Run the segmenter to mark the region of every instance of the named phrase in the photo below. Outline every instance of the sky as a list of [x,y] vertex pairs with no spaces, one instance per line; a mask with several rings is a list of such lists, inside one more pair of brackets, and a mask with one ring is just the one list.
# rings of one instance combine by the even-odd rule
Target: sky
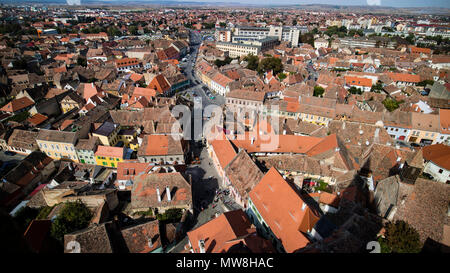
[[247,4],[266,4],[270,5],[283,4],[320,4],[343,5],[377,5],[395,7],[439,7],[450,8],[450,0],[228,0],[189,0],[191,1],[214,2],[237,2]]

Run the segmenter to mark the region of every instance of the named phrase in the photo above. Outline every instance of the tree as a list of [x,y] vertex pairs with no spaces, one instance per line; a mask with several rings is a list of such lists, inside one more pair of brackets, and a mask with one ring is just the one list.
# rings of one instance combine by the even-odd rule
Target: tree
[[415,37],[413,33],[411,33],[404,39],[410,44],[414,44],[415,42]]
[[400,253],[417,253],[421,251],[422,245],[420,241],[420,237],[418,232],[406,222],[401,220],[394,223],[388,223],[386,227],[385,238],[381,239],[382,250],[387,252]]
[[233,59],[229,57],[226,57],[225,60],[216,59],[214,63],[216,66],[220,67],[228,64],[231,63],[231,62]]
[[371,90],[369,91],[373,92],[380,93],[381,90],[382,92],[383,88],[382,82],[379,81],[375,84],[377,85],[372,85]]
[[160,221],[177,222],[181,220],[182,216],[182,210],[177,208],[172,208],[165,211],[164,214],[159,214],[157,215],[157,219]]
[[25,231],[31,222],[31,221],[35,219],[39,212],[39,210],[31,208],[27,206],[23,207],[14,215],[14,218],[19,226],[22,228],[22,231]]
[[79,57],[77,59],[77,65],[79,65],[85,67],[87,66],[87,60],[85,58]]
[[131,26],[128,28],[128,32],[132,35],[136,35],[138,34],[138,30],[136,26]]
[[287,76],[285,73],[280,73],[279,72],[278,77],[280,81],[284,80]]
[[351,94],[362,94],[362,90],[359,88],[357,88],[353,86],[348,90]]
[[315,86],[314,89],[314,91],[313,96],[314,96],[318,97],[323,95],[324,91],[325,91],[323,87],[319,86]]
[[220,27],[225,28],[226,27],[226,23],[225,22],[221,22],[219,23]]
[[113,26],[112,26],[108,28],[107,31],[108,36],[114,37],[115,36],[121,36],[122,34],[122,32],[117,28]]
[[84,203],[79,200],[78,201],[65,203],[58,216],[54,221],[51,228],[51,233],[54,238],[62,242],[64,235],[72,232],[86,228],[89,224],[92,217],[92,212],[88,209]]
[[257,71],[261,74],[267,71],[271,71],[272,70],[274,75],[276,75],[281,72],[283,71],[283,66],[281,60],[281,59],[273,57],[267,57],[269,58],[264,58],[258,65]]
[[417,84],[418,86],[422,86],[425,87],[427,85],[433,85],[434,83],[434,81],[432,80],[424,80],[422,81]]
[[13,61],[13,67],[16,69],[22,69],[26,70],[28,66],[28,64],[27,60],[23,59],[20,59]]
[[396,100],[388,98],[387,98],[381,102],[383,103],[383,104],[387,110],[391,112],[398,108],[399,106],[399,102],[396,101]]
[[258,67],[259,62],[259,58],[256,56],[252,54],[248,54],[244,59],[244,61],[248,61],[246,62],[248,63],[246,68],[252,70],[256,70]]

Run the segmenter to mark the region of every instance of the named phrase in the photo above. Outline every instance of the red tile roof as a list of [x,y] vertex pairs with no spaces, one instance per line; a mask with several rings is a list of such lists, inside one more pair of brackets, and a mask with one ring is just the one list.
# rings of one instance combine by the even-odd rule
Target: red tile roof
[[273,253],[275,252],[270,242],[256,235],[256,230],[254,229],[246,214],[241,210],[235,210],[233,211],[225,212],[216,218],[187,233],[190,242],[195,253],[200,253],[199,243],[200,239],[204,241],[204,249],[205,253],[226,253],[233,246],[241,242],[249,248],[252,253]]
[[142,172],[147,172],[154,166],[150,163],[132,162],[119,162],[117,165],[117,180],[129,180],[134,178],[134,177]]
[[[273,135],[271,134],[267,135],[267,141],[265,138],[266,136],[259,136],[255,134],[246,133],[244,136],[238,135],[235,140],[231,140],[237,147],[246,149],[250,153],[258,152],[279,153],[296,153],[305,154],[313,147],[317,144],[322,141],[322,138],[306,136],[294,135]],[[254,143],[252,145],[252,137],[255,137]]]
[[253,203],[274,234],[281,242],[286,252],[291,253],[306,246],[310,241],[302,234],[312,230],[319,218],[303,200],[297,192],[288,184],[273,166],[252,190],[249,195]]
[[223,132],[222,133],[222,138],[217,138],[212,141],[211,144],[218,159],[220,165],[221,165],[222,169],[224,169],[228,164],[236,155],[237,154],[232,145]]
[[0,111],[9,112],[9,113],[13,113],[28,107],[34,104],[34,102],[27,97],[23,97],[21,98],[15,99],[10,102],[1,108]]
[[29,118],[28,119],[27,121],[33,124],[34,125],[38,125],[42,123],[48,119],[48,117],[39,113],[36,114]]
[[446,134],[450,134],[450,109],[439,109],[440,125],[440,129],[441,133]]
[[118,147],[104,146],[100,145],[97,147],[97,151],[95,152],[95,156],[111,157],[118,158],[123,158],[124,154],[124,147]]
[[358,86],[371,87],[372,85],[372,80],[367,78],[362,78],[349,76],[345,76],[345,82],[347,85],[354,86]]
[[119,68],[131,66],[137,65],[141,62],[136,58],[121,58],[123,59],[115,60],[116,67]]
[[406,82],[417,83],[421,81],[420,75],[416,75],[403,73],[398,73],[389,72],[385,73],[394,81],[397,82],[401,81],[402,82]]
[[426,146],[422,149],[423,153],[423,157],[425,160],[429,160],[441,167],[447,169],[445,170],[450,170],[450,146],[449,146],[442,144],[437,144],[433,145]]

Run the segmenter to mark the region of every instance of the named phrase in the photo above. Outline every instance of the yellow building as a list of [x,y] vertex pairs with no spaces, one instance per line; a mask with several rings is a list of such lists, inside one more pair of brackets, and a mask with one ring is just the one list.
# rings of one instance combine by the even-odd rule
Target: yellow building
[[439,136],[440,124],[439,115],[427,114],[412,112],[411,117],[412,127],[407,137],[407,141],[412,142],[419,144],[419,143],[430,144]]
[[130,129],[121,129],[118,134],[118,139],[123,142],[124,146],[131,148],[130,145],[131,142],[136,139],[137,135],[137,131],[132,128]]
[[112,123],[113,122],[104,122],[102,125],[93,132],[93,136],[99,138],[101,144],[107,146],[114,146],[119,140],[119,138],[118,133],[120,129],[120,125]]
[[75,162],[79,162],[75,147],[78,138],[77,133],[73,132],[68,132],[62,131],[41,129],[36,139],[38,145],[40,150],[45,153],[50,157],[56,160],[65,159],[71,160]]
[[99,145],[95,154],[95,156],[96,164],[101,166],[108,167],[116,168],[119,162],[122,162],[124,158],[125,154],[125,148],[123,147],[119,147],[103,146]]
[[62,112],[65,113],[75,108],[81,109],[83,107],[84,103],[83,98],[82,98],[77,94],[73,92],[74,93],[70,93],[61,100],[61,104],[60,102]]
[[302,121],[304,121],[315,124],[323,126],[327,125],[331,119],[326,117],[311,114],[307,114],[303,113],[299,115],[299,116]]

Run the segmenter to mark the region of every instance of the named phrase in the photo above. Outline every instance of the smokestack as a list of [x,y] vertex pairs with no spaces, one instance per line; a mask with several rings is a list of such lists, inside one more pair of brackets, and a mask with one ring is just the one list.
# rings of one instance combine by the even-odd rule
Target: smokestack
[[156,188],[157,198],[158,196],[158,202],[161,202],[161,197],[160,193],[159,188]]
[[166,190],[167,198],[170,203],[171,200],[170,189],[167,185],[166,188]]

